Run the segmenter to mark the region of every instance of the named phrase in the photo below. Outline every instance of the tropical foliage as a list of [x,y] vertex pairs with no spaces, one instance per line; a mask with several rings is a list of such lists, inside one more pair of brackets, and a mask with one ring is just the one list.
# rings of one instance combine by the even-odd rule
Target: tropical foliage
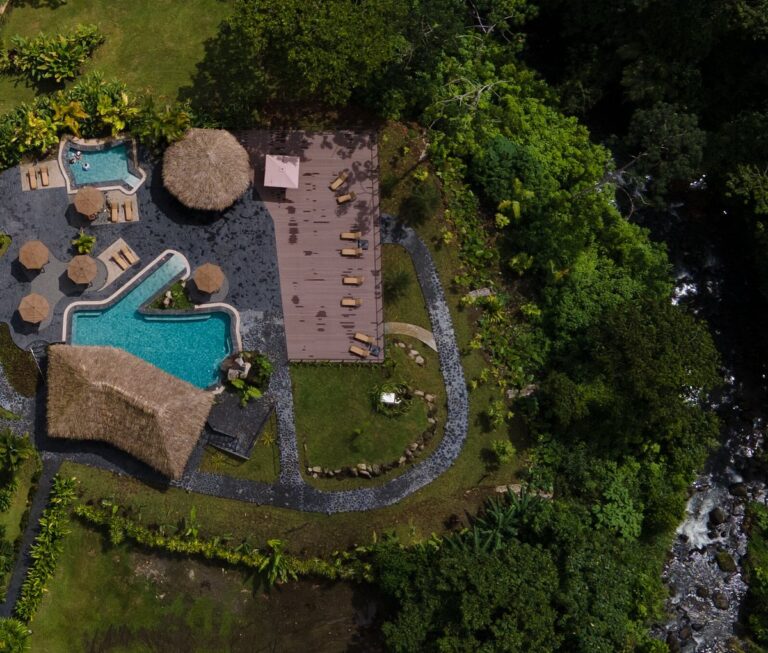
[[14,618],[0,618],[0,653],[25,653],[30,650],[30,646],[29,637],[31,632],[26,624]]
[[96,242],[96,237],[91,234],[86,234],[81,228],[79,235],[70,242],[79,254],[90,254],[95,246]]
[[57,561],[62,551],[62,541],[68,532],[67,528],[69,507],[75,498],[76,482],[74,478],[66,478],[56,475],[53,480],[47,508],[43,511],[38,524],[39,531],[30,549],[29,555],[32,561],[21,589],[21,594],[14,607],[14,616],[27,623],[31,622],[44,594],[46,583],[54,573]]
[[0,54],[0,72],[22,76],[36,82],[47,80],[62,82],[76,77],[80,69],[96,48],[104,42],[104,37],[95,25],[78,25],[73,32],[49,36],[42,34],[36,37],[30,38],[15,36],[10,39],[10,48]]

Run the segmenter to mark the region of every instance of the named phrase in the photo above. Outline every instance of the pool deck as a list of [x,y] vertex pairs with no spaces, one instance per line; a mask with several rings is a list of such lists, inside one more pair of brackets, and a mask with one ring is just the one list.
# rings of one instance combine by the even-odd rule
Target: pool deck
[[[255,189],[274,219],[288,355],[289,360],[306,360],[361,361],[348,350],[352,344],[361,345],[352,338],[357,331],[372,337],[381,352],[364,360],[371,362],[382,362],[384,342],[379,217],[378,158],[375,134],[346,131],[332,132],[285,132],[251,131],[239,136],[251,156]],[[299,188],[287,190],[263,187],[265,154],[281,154],[300,157]],[[356,243],[340,239],[340,232],[360,231],[369,246],[360,257],[341,256],[341,248],[354,248]],[[336,203],[336,194],[327,187],[342,170],[349,170],[349,177],[337,193],[355,193],[355,200],[340,206]],[[362,276],[364,280],[361,286],[346,286],[341,283],[344,276]],[[341,301],[343,297],[360,299],[362,305],[353,308],[343,307]]]

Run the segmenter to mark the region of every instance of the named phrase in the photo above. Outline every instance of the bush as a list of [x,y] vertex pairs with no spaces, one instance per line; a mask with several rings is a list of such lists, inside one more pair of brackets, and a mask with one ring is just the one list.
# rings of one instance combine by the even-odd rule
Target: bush
[[15,36],[11,38],[11,48],[5,52],[0,60],[0,70],[9,74],[21,75],[37,82],[48,80],[59,82],[74,78],[82,66],[92,53],[105,39],[95,25],[79,25],[72,33],[49,36],[42,34],[36,37],[26,38]]
[[27,626],[22,622],[16,619],[10,618],[0,618],[0,653],[24,653],[30,650],[29,636],[31,632]]
[[[403,414],[407,410],[411,403],[412,397],[407,385],[403,382],[389,382],[374,387],[371,396],[372,403],[375,411],[380,413],[389,417],[394,417]],[[386,404],[381,401],[381,395],[384,393],[393,393],[399,399],[399,403],[395,404]]]
[[504,439],[497,439],[492,441],[491,446],[491,450],[498,463],[505,464],[512,462],[516,453],[516,449],[510,440]]

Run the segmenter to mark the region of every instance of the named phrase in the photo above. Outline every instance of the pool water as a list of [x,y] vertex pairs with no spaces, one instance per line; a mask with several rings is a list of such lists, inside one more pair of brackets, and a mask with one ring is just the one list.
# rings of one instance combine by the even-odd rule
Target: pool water
[[187,316],[171,315],[146,315],[137,310],[165,288],[186,266],[180,254],[174,254],[155,270],[142,279],[113,305],[105,309],[82,309],[74,311],[71,318],[70,341],[72,345],[92,345],[117,347],[145,360],[159,368],[200,388],[207,388],[219,380],[219,365],[233,350],[230,335],[230,317],[225,311],[207,312]]
[[[81,151],[81,159],[73,163],[69,163],[77,150],[77,146],[69,146],[65,156],[65,161],[71,171],[78,186],[83,185],[107,182],[124,182],[134,188],[139,179],[129,172],[128,161],[128,143],[122,142],[98,151]],[[87,162],[90,168],[86,171],[82,165]]]

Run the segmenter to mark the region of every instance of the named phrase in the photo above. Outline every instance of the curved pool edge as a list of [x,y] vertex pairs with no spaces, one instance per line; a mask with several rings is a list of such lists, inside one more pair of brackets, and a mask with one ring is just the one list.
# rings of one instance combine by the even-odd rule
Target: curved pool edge
[[[183,270],[174,277],[163,289],[178,280],[188,280],[191,274],[191,266],[186,256],[177,250],[165,249],[123,285],[106,298],[98,300],[82,300],[73,302],[66,306],[62,318],[62,329],[61,342],[69,344],[71,337],[70,323],[74,312],[92,310],[106,310],[119,301],[149,275],[172,256],[178,256],[183,264]],[[229,318],[230,339],[234,353],[242,352],[241,319],[240,312],[233,306],[224,302],[215,302],[197,305],[193,309],[161,311],[148,308],[149,300],[136,309],[143,315],[164,316],[171,318],[175,315],[181,317],[204,313],[226,313]],[[214,391],[222,385],[220,380],[206,387],[206,391]]]

